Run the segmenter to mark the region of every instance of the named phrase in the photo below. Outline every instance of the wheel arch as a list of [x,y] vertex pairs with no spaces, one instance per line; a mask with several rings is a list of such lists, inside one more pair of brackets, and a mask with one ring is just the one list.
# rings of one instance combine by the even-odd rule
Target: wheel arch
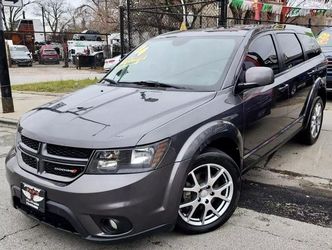
[[327,99],[326,82],[321,78],[317,78],[315,82],[309,95],[307,103],[305,109],[305,113],[303,125],[305,127],[307,127],[310,119],[311,112],[312,106],[314,103],[315,99],[317,96],[321,97],[323,101],[324,107],[326,106]]
[[229,155],[237,164],[239,173],[241,172],[243,165],[243,141],[242,136],[240,132],[236,126],[230,122],[221,120],[217,120],[206,124],[197,129],[186,141],[183,145],[177,156],[176,161],[178,162],[190,159],[194,159],[201,153],[208,148],[215,148],[220,150]]

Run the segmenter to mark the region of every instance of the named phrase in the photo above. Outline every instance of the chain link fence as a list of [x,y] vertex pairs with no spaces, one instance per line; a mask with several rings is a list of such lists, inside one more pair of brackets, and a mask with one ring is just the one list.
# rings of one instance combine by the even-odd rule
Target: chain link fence
[[224,26],[231,27],[237,25],[244,25],[267,24],[271,25],[278,24],[292,24],[310,27],[316,34],[323,29],[330,26],[326,25],[312,24],[312,18],[305,17],[297,19],[286,19],[284,23],[276,21],[281,19],[270,13],[262,13],[260,20],[255,20],[253,11],[247,13],[243,13],[244,18],[236,18],[232,16],[232,12],[227,6],[227,2],[219,0],[208,0],[202,1],[198,0],[192,3],[169,5],[158,5],[158,1],[148,5],[141,4],[146,1],[140,1],[128,0],[125,7],[120,8],[120,31],[122,36],[123,52],[131,50],[152,37],[168,32],[179,30],[184,21],[188,29],[200,29]]
[[130,50],[150,38],[166,32],[174,31],[180,29],[182,23],[185,22],[188,29],[194,29],[216,27],[220,22],[220,9],[219,7],[220,1],[212,0],[214,1],[208,0],[204,1],[198,1],[194,3],[171,5],[164,6],[162,5],[154,5],[144,6],[138,1],[128,1],[128,5],[126,9],[123,9],[124,13],[124,32],[125,42],[127,50]]

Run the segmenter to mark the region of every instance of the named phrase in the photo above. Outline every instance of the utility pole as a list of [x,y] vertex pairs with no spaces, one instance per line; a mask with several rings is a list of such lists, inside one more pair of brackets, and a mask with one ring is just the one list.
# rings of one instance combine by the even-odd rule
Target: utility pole
[[2,0],[0,0],[0,82],[1,94],[1,98],[3,113],[9,113],[14,112],[13,97],[12,99],[11,85],[10,81],[8,65],[6,53],[5,39],[4,32],[4,28],[2,15],[3,5]]

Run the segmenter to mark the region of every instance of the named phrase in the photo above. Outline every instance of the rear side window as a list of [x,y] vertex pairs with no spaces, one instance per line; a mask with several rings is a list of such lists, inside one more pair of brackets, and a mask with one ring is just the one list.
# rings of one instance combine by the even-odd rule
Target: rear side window
[[304,34],[298,34],[298,36],[301,42],[302,42],[303,48],[308,57],[308,59],[312,58],[320,54],[321,53],[321,49],[314,37]]
[[274,72],[276,75],[279,71],[279,67],[277,55],[274,43],[272,39],[271,35],[267,35],[258,38],[251,43],[249,47],[248,53],[244,62],[244,64],[245,70],[250,69],[249,68],[257,66],[261,66],[270,67]]
[[291,33],[278,33],[276,36],[282,51],[283,56],[285,61],[286,68],[291,68],[303,62],[304,61],[304,57],[302,49],[300,44],[295,34]]

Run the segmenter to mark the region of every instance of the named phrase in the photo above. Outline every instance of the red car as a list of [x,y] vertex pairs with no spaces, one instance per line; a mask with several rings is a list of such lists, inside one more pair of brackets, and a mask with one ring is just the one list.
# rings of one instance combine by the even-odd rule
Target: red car
[[58,64],[60,63],[60,59],[59,55],[56,51],[56,50],[49,46],[44,46],[40,49],[39,56],[39,64],[43,64],[50,63]]

